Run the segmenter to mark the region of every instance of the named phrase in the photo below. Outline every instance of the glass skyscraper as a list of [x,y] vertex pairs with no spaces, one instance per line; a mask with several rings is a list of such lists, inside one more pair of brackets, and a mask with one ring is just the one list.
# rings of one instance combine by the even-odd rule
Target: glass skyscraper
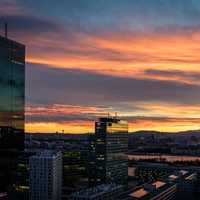
[[17,154],[24,149],[24,126],[25,92],[25,46],[21,44],[6,38],[0,36],[0,181],[0,192],[8,189],[12,183],[13,179],[14,169]]
[[128,157],[127,153],[128,149],[128,122],[115,118],[100,118],[95,124],[94,148],[95,156],[95,162],[90,161],[90,163],[93,163],[94,165],[90,167],[91,171],[89,177],[91,186],[93,184],[97,185],[105,183],[109,183],[126,184],[128,177]]

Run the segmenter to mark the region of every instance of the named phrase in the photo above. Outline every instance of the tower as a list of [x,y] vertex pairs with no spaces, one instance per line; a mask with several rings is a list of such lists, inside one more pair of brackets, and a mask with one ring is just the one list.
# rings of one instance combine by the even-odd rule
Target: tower
[[113,183],[122,184],[126,184],[128,177],[128,154],[127,156],[128,148],[128,122],[115,118],[100,118],[95,124],[95,138],[94,136],[95,144],[95,164],[93,170],[93,176],[90,177],[90,183],[93,184]]

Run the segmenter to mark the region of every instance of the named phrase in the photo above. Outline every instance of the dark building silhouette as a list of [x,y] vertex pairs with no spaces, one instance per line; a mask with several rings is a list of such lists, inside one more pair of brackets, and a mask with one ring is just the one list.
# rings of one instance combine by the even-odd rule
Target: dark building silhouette
[[20,154],[17,161],[15,181],[15,191],[14,196],[15,196],[14,200],[28,200],[29,198],[30,192],[29,181],[29,173],[30,169],[29,164],[29,158],[32,156],[36,155],[37,152],[36,151],[32,151],[34,152],[27,150],[29,151],[24,151],[21,153]]
[[9,39],[0,36],[0,193],[4,192],[9,193],[12,189],[12,185],[14,184],[16,161],[17,163],[17,157],[24,148],[24,119],[25,79],[25,46]]
[[128,158],[127,154],[128,148],[128,122],[115,118],[100,118],[95,124],[95,131],[94,142],[91,141],[91,148],[90,146],[91,152],[89,172],[89,180],[91,185],[97,185],[105,183],[127,184],[128,174]]

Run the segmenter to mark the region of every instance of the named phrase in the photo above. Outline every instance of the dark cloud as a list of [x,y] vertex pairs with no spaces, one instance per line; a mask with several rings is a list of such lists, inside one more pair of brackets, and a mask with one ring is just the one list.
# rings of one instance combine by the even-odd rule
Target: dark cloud
[[40,15],[55,17],[60,19],[64,19],[68,21],[73,21],[74,24],[81,24],[85,26],[91,26],[95,27],[99,26],[104,27],[108,27],[112,24],[112,27],[122,27],[125,25],[131,25],[136,28],[147,27],[147,26],[165,24],[165,25],[174,24],[195,24],[199,23],[200,14],[199,9],[200,4],[198,0],[166,0],[153,0],[149,1],[145,0],[108,0],[100,0],[96,1],[92,0],[75,0],[60,0],[59,3],[55,3],[54,1],[44,0],[37,4],[31,0],[18,0],[21,6],[28,7],[31,11],[40,13]]
[[63,123],[71,121],[76,121],[76,120],[80,121],[84,121],[93,120],[95,119],[94,115],[88,116],[85,115],[80,113],[81,114],[72,114],[68,115],[59,113],[49,116],[48,114],[44,115],[38,114],[37,116],[36,114],[29,116],[31,115],[26,116],[26,123],[52,123],[50,122],[57,123]]
[[[129,29],[134,30],[150,30],[154,29],[157,31],[168,32],[172,30],[176,30],[176,26],[179,26],[181,29],[189,27],[191,28],[199,25],[200,13],[198,9],[200,5],[198,1],[194,0],[190,1],[184,0],[170,0],[166,1],[160,0],[153,0],[149,1],[143,0],[138,0],[134,1],[130,0],[118,0],[120,1],[111,0],[107,1],[103,0],[96,1],[90,0],[76,0],[60,1],[58,4],[53,1],[45,0],[38,3],[34,1],[25,0],[9,1],[3,0],[0,4],[1,7],[5,7],[8,11],[7,15],[4,13],[0,14],[0,18],[8,21],[10,25],[10,29],[15,37],[18,32],[32,35],[37,34],[53,32],[58,34],[62,33],[69,34],[69,30],[74,33],[78,31],[87,34],[99,35],[117,32],[125,32]],[[14,9],[16,12],[11,13]]]
[[177,77],[183,80],[186,80],[197,81],[196,84],[199,84],[200,77],[200,73],[198,72],[181,71],[179,70],[162,70],[150,69],[145,71],[145,74],[150,75],[156,76],[161,77],[159,76],[165,77],[169,77],[169,78],[173,77]]
[[[30,12],[31,8],[30,7],[26,8],[20,5],[16,1],[16,3],[4,0],[3,2],[0,2],[0,22],[8,22],[8,36],[15,39],[25,43],[30,48],[37,46],[39,49],[48,39],[50,40],[63,39],[67,39],[71,40],[74,36],[74,32],[78,31],[78,27],[71,23],[64,25],[59,21],[46,17],[41,17],[37,12],[33,13]],[[37,38],[36,44],[33,44],[33,41]],[[2,29],[0,32],[3,33]]]
[[123,102],[131,102],[138,101],[147,102],[152,101],[157,102],[159,101],[164,102],[192,104],[199,103],[200,95],[200,86],[173,81],[162,81],[150,79],[141,79],[135,78],[133,73],[133,78],[126,78],[97,74],[92,72],[77,70],[73,70],[53,68],[49,68],[43,65],[39,65],[27,64],[27,74],[26,79],[27,85],[26,90],[27,102],[43,104],[53,104],[57,103],[59,104],[102,105],[111,105],[115,106]]
[[10,16],[5,16],[0,18],[8,23],[10,31],[12,31],[16,33],[18,32],[22,33],[26,32],[24,33],[36,34],[40,34],[38,33],[43,32],[47,33],[51,31],[57,32],[56,31],[60,30],[60,28],[57,24],[47,20],[38,18],[36,17],[25,15],[14,15]]

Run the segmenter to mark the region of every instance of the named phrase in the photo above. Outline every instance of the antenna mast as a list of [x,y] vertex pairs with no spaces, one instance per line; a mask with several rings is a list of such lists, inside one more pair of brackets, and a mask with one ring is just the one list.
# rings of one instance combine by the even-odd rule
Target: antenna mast
[[8,27],[6,22],[4,23],[5,31],[5,38],[7,38],[8,34]]

